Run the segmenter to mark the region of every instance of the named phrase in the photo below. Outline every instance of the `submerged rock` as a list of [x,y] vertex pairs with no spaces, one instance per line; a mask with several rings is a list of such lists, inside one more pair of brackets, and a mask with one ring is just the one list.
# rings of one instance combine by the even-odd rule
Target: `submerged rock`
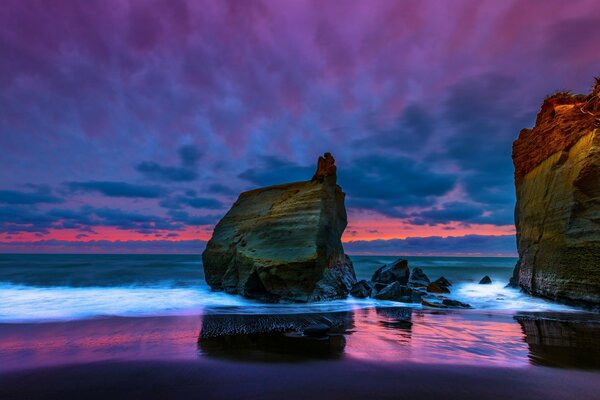
[[370,297],[375,291],[375,287],[373,283],[365,280],[361,280],[354,285],[349,293],[354,297],[359,298],[363,298]]
[[533,129],[523,129],[513,145],[513,160],[515,168],[516,203],[515,218],[519,258],[511,282],[512,286],[519,287],[530,293],[560,301],[575,302],[595,306],[600,305],[600,81],[598,77],[590,95],[572,95],[568,93],[558,93],[545,99]]
[[442,302],[443,305],[450,307],[470,308],[471,308],[471,305],[470,304],[461,302],[456,300],[448,299],[444,299]]
[[202,257],[206,280],[211,288],[267,301],[299,301],[304,302],[342,298],[346,297],[356,280],[352,263],[344,253],[341,241],[342,234],[347,224],[344,194],[336,182],[336,169],[333,157],[327,152],[319,161],[317,170],[312,180],[261,188],[242,193],[229,211],[217,225]]
[[414,268],[411,275],[409,280],[409,284],[413,286],[423,287],[427,287],[429,285],[430,281],[426,274],[425,274],[421,268]]
[[426,300],[422,300],[421,304],[424,306],[434,308],[449,308],[445,305],[437,302],[434,302]]
[[403,259],[399,259],[390,264],[387,264],[383,266],[376,270],[371,279],[375,283],[389,284],[393,282],[397,282],[402,285],[406,285],[408,283],[410,272],[408,265],[408,261]]
[[491,284],[492,282],[491,278],[487,275],[483,277],[479,282],[479,284]]

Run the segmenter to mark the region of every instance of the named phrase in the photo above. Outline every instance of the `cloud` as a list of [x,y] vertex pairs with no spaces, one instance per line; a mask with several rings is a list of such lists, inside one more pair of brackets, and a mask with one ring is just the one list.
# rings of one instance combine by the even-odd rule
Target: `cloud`
[[516,241],[513,235],[492,236],[478,235],[469,235],[458,237],[414,237],[403,239],[399,239],[364,241],[351,241],[343,244],[347,254],[369,254],[392,255],[398,256],[405,255],[458,255],[503,256],[516,257]]
[[[138,203],[126,199],[145,198],[143,214],[169,221],[177,229],[187,221],[202,222],[242,190],[252,187],[311,179],[317,155],[330,150],[338,161],[339,182],[347,194],[349,215],[366,215],[362,209],[424,225],[458,219],[465,224],[511,224],[514,195],[511,144],[522,127],[532,126],[541,98],[557,89],[587,90],[600,69],[596,48],[600,40],[600,29],[593,16],[600,12],[600,3],[594,1],[562,2],[504,1],[477,5],[465,0],[443,9],[436,1],[402,3],[379,1],[322,4],[318,2],[156,2],[142,3],[113,0],[66,1],[47,7],[16,0],[4,0],[0,16],[0,172],[3,229],[52,233],[53,226],[91,229],[104,220],[127,228],[123,218],[53,216],[48,209],[62,196],[61,209],[79,213],[83,200],[92,211],[109,207],[133,214],[141,213]],[[57,189],[68,180],[67,192],[22,188],[31,179]],[[185,194],[193,182],[197,194]],[[152,223],[139,221],[133,230]]]
[[164,194],[164,190],[161,187],[149,185],[139,185],[113,181],[89,181],[85,182],[67,182],[66,185],[71,192],[91,192],[100,193],[109,197],[145,198],[159,198]]
[[220,201],[214,198],[204,197],[197,197],[195,191],[189,191],[183,195],[178,195],[169,197],[163,200],[159,203],[161,207],[172,209],[180,209],[186,207],[190,207],[196,209],[220,209],[224,206]]
[[60,203],[64,201],[64,199],[55,196],[46,190],[40,190],[33,192],[27,192],[12,190],[0,190],[0,203],[10,204],[30,205],[44,203]]
[[149,178],[157,180],[179,182],[187,182],[197,180],[198,174],[194,171],[186,168],[176,167],[162,166],[158,163],[146,161],[141,163],[136,166],[136,170],[142,173]]
[[238,175],[240,178],[260,186],[267,186],[290,182],[310,180],[316,167],[301,166],[295,163],[273,156],[261,156],[258,160],[258,166],[250,168]]
[[180,147],[178,151],[183,166],[187,167],[191,167],[195,166],[202,157],[202,152],[196,147],[192,145],[185,145]]
[[156,180],[176,182],[188,182],[196,180],[198,178],[198,174],[195,169],[198,162],[202,157],[202,153],[194,145],[184,145],[179,148],[178,152],[182,166],[177,167],[173,166],[164,166],[152,161],[145,161],[140,163],[136,166],[136,170],[150,179]]

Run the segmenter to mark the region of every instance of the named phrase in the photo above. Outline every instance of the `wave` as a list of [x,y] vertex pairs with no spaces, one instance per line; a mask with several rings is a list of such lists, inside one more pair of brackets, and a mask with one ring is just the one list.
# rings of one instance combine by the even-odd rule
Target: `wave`
[[[100,287],[40,287],[10,284],[0,284],[3,300],[0,304],[0,322],[8,323],[29,322],[40,322],[89,318],[107,316],[145,316],[219,314],[284,314],[349,311],[355,309],[375,307],[404,307],[421,308],[421,304],[410,304],[370,299],[356,299],[351,297],[347,299],[320,303],[298,304],[266,304],[219,292],[213,292],[205,285],[197,287],[172,287],[167,281],[160,285],[146,286]],[[455,284],[452,294],[448,297],[472,304],[474,309],[524,311],[568,311],[576,309],[529,296],[515,289],[505,288],[502,284],[482,285],[474,283]]]

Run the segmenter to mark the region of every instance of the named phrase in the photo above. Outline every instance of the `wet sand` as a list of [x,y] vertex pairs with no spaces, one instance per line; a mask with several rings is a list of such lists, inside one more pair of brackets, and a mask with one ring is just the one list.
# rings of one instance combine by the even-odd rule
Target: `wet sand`
[[[208,314],[201,316],[184,316],[129,318],[109,318],[33,324],[0,324],[0,398],[205,398],[292,399],[383,398],[512,399],[593,399],[600,390],[600,320],[597,314],[490,313],[478,311],[420,310],[401,308],[374,308],[335,313],[267,315]],[[322,321],[332,327],[326,336],[314,338],[302,334],[303,328]]]
[[464,366],[448,366],[407,363],[370,363],[355,361],[325,361],[289,364],[247,363],[222,362],[211,360],[187,361],[106,362],[21,371],[3,375],[1,379],[0,399],[112,399],[155,398],[176,399],[180,398],[215,399],[340,399],[368,398],[393,399],[422,399],[437,398],[466,400],[471,399],[593,399],[600,389],[598,373],[542,368],[499,368]]

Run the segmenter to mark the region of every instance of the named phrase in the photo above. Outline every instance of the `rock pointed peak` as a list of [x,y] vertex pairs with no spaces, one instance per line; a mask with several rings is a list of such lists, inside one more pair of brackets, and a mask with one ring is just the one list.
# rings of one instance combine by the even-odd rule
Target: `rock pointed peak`
[[319,157],[317,165],[317,169],[312,179],[313,183],[315,181],[321,183],[327,178],[333,177],[333,181],[336,182],[336,171],[335,160],[331,153],[327,152],[323,154],[325,155]]

